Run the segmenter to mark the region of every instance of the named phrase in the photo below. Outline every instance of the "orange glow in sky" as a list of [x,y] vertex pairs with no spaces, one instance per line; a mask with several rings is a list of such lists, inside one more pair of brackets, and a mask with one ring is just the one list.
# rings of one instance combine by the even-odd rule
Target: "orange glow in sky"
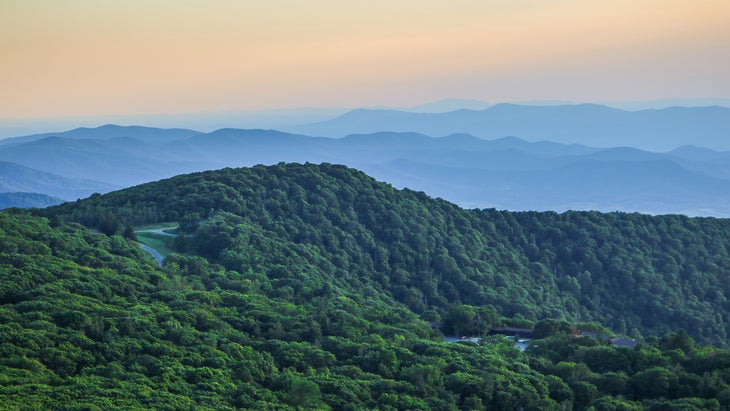
[[554,99],[587,101],[652,99],[674,97],[730,97],[730,1],[724,0],[423,0],[350,2],[317,0],[273,0],[260,2],[225,0],[109,0],[36,0],[0,3],[0,118],[35,118],[53,116],[166,113],[293,107],[409,106],[449,97],[499,101]]

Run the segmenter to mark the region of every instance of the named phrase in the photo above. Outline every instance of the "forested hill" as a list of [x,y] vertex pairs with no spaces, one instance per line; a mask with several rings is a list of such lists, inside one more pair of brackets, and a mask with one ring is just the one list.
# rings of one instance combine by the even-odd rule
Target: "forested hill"
[[122,233],[125,226],[179,220],[194,236],[177,238],[178,249],[203,256],[233,271],[266,276],[271,282],[270,295],[292,301],[305,301],[319,295],[375,296],[382,301],[397,300],[425,318],[447,313],[454,303],[467,304],[509,317],[531,319],[560,318],[572,321],[595,321],[619,333],[636,337],[662,334],[682,328],[701,342],[726,345],[730,316],[730,220],[597,212],[543,213],[461,209],[450,203],[408,190],[397,190],[350,168],[328,164],[281,164],[274,166],[222,170],[185,175],[51,208],[44,212],[52,218],[91,225],[109,233]]
[[[413,191],[399,191],[343,166],[285,164],[187,175],[41,210],[0,210],[0,409],[123,410],[371,410],[719,410],[730,409],[730,349],[702,345],[710,340],[726,346],[728,274],[728,222],[723,220],[592,213],[548,214],[466,210]],[[137,223],[178,222],[182,231],[167,246],[177,249],[160,266],[135,242]],[[486,335],[491,326],[530,327],[534,340],[524,353],[503,337]],[[635,349],[608,343],[615,333],[589,319],[615,326],[619,334],[643,334]],[[444,334],[482,336],[482,342],[446,342],[426,321],[439,321]]]

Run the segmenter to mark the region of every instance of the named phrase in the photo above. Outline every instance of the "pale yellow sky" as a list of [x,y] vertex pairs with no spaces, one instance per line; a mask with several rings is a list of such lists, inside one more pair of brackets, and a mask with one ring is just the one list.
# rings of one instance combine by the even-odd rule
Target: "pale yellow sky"
[[404,0],[358,2],[315,0],[236,1],[232,0],[0,0],[0,118],[191,112],[292,107],[409,106],[449,97],[499,101],[556,99],[585,101],[701,97],[730,98],[730,0]]

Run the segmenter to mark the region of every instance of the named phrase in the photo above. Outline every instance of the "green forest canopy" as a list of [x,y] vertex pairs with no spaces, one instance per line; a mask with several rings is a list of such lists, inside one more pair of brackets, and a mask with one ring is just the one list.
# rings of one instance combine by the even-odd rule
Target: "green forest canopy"
[[[571,213],[512,213],[493,210],[465,210],[417,192],[396,190],[355,170],[333,165],[284,164],[185,175],[40,211],[11,210],[0,213],[0,402],[11,408],[109,409],[114,408],[167,409],[602,409],[717,409],[730,407],[730,352],[703,344],[726,345],[730,226],[727,220],[627,214]],[[542,339],[522,353],[501,338],[487,338],[483,344],[444,343],[424,320],[439,319],[449,328],[479,334],[492,325],[535,325]],[[182,253],[169,256],[162,269],[131,240],[130,226],[176,220],[193,235],[177,237],[172,245]],[[637,349],[604,345],[602,338],[577,337],[577,327],[647,337]]]
[[[501,315],[531,319],[560,318],[572,321],[595,321],[626,335],[658,335],[682,328],[705,343],[726,344],[730,307],[727,297],[730,285],[730,220],[597,212],[513,212],[492,210],[465,210],[443,200],[428,198],[424,193],[395,189],[355,170],[336,165],[282,164],[275,166],[232,169],[186,175],[50,209],[48,213],[93,226],[114,225],[113,232],[123,225],[136,225],[189,218],[206,220],[186,248],[228,268],[242,271],[255,258],[264,258],[295,269],[289,256],[308,266],[309,271],[298,270],[319,282],[370,288],[376,293],[383,292],[420,314],[429,309],[440,311],[455,303],[494,307]],[[285,256],[254,256],[243,251],[248,247],[260,255],[266,243],[277,243],[277,247],[291,248]]]

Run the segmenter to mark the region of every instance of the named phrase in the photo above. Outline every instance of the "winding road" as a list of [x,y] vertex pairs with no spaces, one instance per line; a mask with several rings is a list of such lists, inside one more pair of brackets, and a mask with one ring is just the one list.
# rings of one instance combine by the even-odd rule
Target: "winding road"
[[160,267],[164,266],[163,265],[163,256],[158,252],[154,249],[144,244],[140,243],[140,247],[144,250],[151,254],[157,261]]
[[179,228],[176,226],[173,227],[167,227],[158,229],[146,230],[139,230],[134,232],[139,233],[153,233],[166,236],[170,236],[174,237],[178,235],[178,234],[169,233],[164,230],[173,230]]
[[[174,237],[179,235],[166,232],[165,230],[173,230],[178,228],[178,226],[174,226],[170,227],[166,227],[157,229],[143,230],[138,230],[134,233],[153,233],[165,236],[169,236]],[[163,261],[164,257],[155,249],[145,244],[140,243],[141,248],[149,253],[155,258],[161,268],[163,265]]]

